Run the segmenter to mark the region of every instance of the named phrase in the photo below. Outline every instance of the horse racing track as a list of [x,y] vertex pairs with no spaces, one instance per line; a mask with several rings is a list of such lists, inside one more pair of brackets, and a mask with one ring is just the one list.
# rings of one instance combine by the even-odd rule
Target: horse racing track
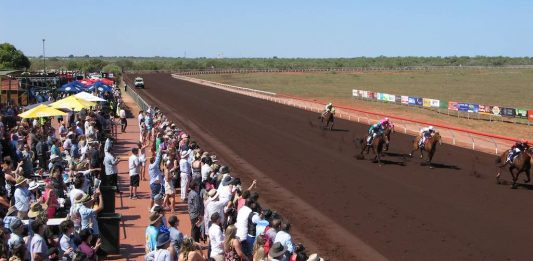
[[[293,224],[295,241],[301,241],[312,251],[318,251],[332,260],[378,259],[401,260],[531,260],[529,251],[533,236],[529,227],[533,216],[533,208],[529,207],[533,192],[526,185],[512,191],[509,185],[496,185],[495,156],[446,145],[439,146],[433,160],[435,168],[423,167],[419,158],[407,159],[413,137],[396,133],[392,135],[390,149],[381,167],[369,160],[358,160],[355,155],[361,150],[354,143],[354,139],[363,137],[367,132],[368,126],[337,119],[333,131],[321,130],[317,114],[175,79],[166,74],[144,74],[146,89],[138,92],[151,104],[160,107],[165,114],[185,128],[209,151],[214,151],[224,162],[231,166],[231,172],[248,184],[251,179],[257,179],[261,203],[283,214]],[[510,181],[510,175],[506,173],[502,177]]]

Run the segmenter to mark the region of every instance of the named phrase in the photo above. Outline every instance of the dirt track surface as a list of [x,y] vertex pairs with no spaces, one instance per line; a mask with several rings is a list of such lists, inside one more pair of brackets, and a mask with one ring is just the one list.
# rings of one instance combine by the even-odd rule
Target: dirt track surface
[[[294,228],[293,234],[310,248],[333,260],[384,259],[380,254],[390,260],[531,260],[529,251],[533,237],[530,226],[533,215],[530,200],[533,192],[527,189],[512,190],[506,185],[497,185],[494,177],[496,173],[494,156],[446,145],[439,147],[434,160],[438,168],[432,169],[420,165],[420,160],[402,157],[408,150],[412,137],[394,133],[392,139],[390,155],[385,157],[388,163],[381,167],[367,160],[356,160],[356,148],[352,140],[367,133],[368,126],[340,120],[336,121],[335,132],[324,131],[319,128],[316,114],[286,106],[174,79],[168,74],[143,74],[147,89],[139,91],[148,103],[157,105],[172,119],[182,124],[207,150],[214,151],[231,166],[232,172],[246,181],[257,178],[261,201],[288,217]],[[509,173],[502,175],[509,180]]]

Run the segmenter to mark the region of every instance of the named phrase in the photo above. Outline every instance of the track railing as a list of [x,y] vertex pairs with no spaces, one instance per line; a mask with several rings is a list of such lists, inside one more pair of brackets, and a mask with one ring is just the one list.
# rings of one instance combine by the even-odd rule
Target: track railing
[[[518,138],[504,136],[469,130],[448,125],[433,123],[391,115],[341,106],[336,106],[338,118],[344,119],[370,125],[374,122],[377,122],[380,118],[387,117],[393,120],[396,126],[396,130],[406,134],[419,135],[419,131],[422,127],[431,125],[439,128],[444,142],[454,145],[495,154],[499,154],[512,145]],[[188,77],[183,75],[173,74],[173,77],[180,79],[230,91],[245,95],[267,100],[278,103],[283,104],[318,113],[324,110],[325,102],[315,100],[311,100],[293,96],[268,92],[246,88]]]

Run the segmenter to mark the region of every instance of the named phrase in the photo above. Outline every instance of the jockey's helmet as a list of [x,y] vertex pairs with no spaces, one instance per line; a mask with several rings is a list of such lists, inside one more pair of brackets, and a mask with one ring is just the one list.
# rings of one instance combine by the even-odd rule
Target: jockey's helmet
[[434,129],[434,127],[432,126],[430,126],[426,129],[433,131]]
[[522,138],[521,143],[526,144],[528,144],[528,140],[527,139],[523,139]]
[[328,106],[332,106],[333,105],[331,101],[330,103],[329,101]]

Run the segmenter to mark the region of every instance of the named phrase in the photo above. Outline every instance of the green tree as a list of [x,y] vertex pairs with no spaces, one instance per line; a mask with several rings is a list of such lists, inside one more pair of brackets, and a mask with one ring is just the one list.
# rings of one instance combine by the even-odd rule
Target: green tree
[[26,69],[30,68],[31,64],[30,60],[19,50],[17,50],[12,44],[6,43],[2,43],[4,44],[0,44],[0,69],[21,69],[26,68]]
[[115,64],[109,64],[105,66],[102,69],[103,72],[112,73],[116,76],[117,76],[121,75],[122,71],[121,67]]

